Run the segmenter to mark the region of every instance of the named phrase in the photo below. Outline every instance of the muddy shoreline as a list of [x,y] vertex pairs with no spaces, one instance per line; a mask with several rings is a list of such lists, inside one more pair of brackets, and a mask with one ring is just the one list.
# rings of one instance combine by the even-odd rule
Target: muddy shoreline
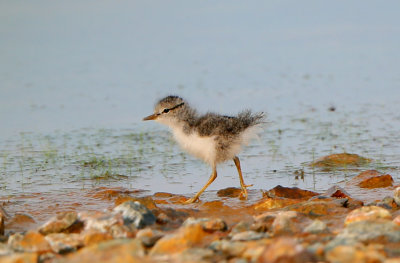
[[[181,262],[397,262],[400,258],[400,189],[390,174],[384,174],[374,170],[365,170],[347,182],[344,187],[334,185],[323,194],[294,187],[277,186],[268,190],[249,190],[249,201],[238,200],[240,189],[228,188],[206,194],[215,196],[211,202],[208,196],[198,203],[187,205],[182,204],[189,197],[163,192],[150,195],[142,191],[134,191],[122,188],[98,188],[86,191],[70,193],[70,199],[63,195],[64,203],[56,203],[40,211],[28,211],[16,213],[12,210],[14,200],[2,203],[1,218],[3,223],[1,229],[0,258],[2,262],[87,262],[95,260],[99,262]],[[46,196],[41,196],[42,201],[46,203]],[[103,205],[89,207],[95,203]],[[80,199],[86,202],[74,202]]]

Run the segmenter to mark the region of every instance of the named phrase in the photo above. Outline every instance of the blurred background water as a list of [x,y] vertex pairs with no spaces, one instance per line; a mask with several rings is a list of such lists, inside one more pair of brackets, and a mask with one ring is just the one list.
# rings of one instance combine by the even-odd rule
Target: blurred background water
[[[400,20],[398,14],[400,2],[396,1],[231,1],[35,1],[0,1],[0,157],[2,161],[0,180],[3,195],[13,195],[23,192],[54,192],[72,189],[90,188],[95,185],[116,186],[186,194],[196,192],[207,180],[210,170],[205,164],[183,153],[173,141],[166,128],[155,123],[141,122],[142,118],[152,112],[154,103],[164,95],[177,94],[186,99],[201,112],[212,111],[233,115],[245,108],[267,112],[268,122],[259,141],[255,141],[240,154],[246,183],[254,184],[253,189],[269,189],[279,184],[321,191],[343,181],[362,170],[373,168],[389,173],[397,180],[400,176],[400,51]],[[326,172],[312,169],[307,164],[321,156],[344,151],[358,154],[375,160],[369,167]],[[221,166],[218,179],[211,185],[210,190],[239,185],[233,162]],[[304,178],[295,177],[304,170]]]

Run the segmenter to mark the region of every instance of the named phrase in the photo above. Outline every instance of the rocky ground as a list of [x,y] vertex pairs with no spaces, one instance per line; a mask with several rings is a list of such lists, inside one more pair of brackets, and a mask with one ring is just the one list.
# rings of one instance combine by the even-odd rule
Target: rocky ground
[[[108,190],[101,192],[115,203],[114,209],[105,211],[69,211],[57,213],[45,223],[36,228],[13,233],[4,228],[4,222],[16,220],[0,206],[0,262],[233,262],[400,262],[400,187],[397,188],[391,176],[374,170],[367,170],[348,181],[345,187],[333,186],[323,194],[300,189],[278,186],[265,192],[255,201],[243,201],[234,206],[225,201],[239,196],[240,189],[229,188],[218,191],[219,200],[188,205],[182,204],[188,197],[166,193],[157,193],[151,196],[139,197],[130,192]],[[317,161],[313,165],[327,168],[345,163],[355,165],[369,160],[353,155],[333,155]],[[348,193],[348,189],[356,189],[365,195],[378,196],[374,202],[369,198],[363,200]]]

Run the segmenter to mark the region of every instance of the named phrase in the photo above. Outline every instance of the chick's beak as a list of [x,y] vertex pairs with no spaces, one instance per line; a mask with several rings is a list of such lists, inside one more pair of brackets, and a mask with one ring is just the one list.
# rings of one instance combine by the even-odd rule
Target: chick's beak
[[157,114],[153,114],[148,116],[144,118],[143,117],[143,121],[154,120],[159,116]]

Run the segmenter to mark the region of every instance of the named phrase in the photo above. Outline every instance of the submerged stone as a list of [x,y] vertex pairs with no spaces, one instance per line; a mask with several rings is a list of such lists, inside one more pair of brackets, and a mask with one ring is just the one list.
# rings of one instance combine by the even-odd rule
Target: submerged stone
[[292,199],[307,199],[320,194],[311,191],[305,190],[295,187],[290,188],[288,187],[284,187],[279,185],[263,193],[263,196],[266,196],[272,198],[280,197]]
[[140,229],[153,224],[156,222],[156,218],[154,215],[148,208],[137,201],[133,202],[131,201],[127,201],[118,206],[114,208],[114,211],[122,214],[124,220],[124,224],[128,225],[133,224],[136,228]]
[[372,161],[370,160],[372,159],[365,158],[360,156],[356,154],[342,153],[338,153],[340,154],[334,154],[323,157],[310,164],[313,166],[325,168],[341,167],[350,166],[359,166],[364,165]]
[[393,179],[391,175],[387,174],[385,175],[381,175],[366,179],[359,183],[359,186],[362,188],[368,188],[370,189],[375,188],[379,188],[388,187],[393,185]]
[[242,190],[240,188],[232,187],[227,187],[229,188],[222,189],[217,191],[217,196],[222,197],[229,197],[236,198],[240,196]]
[[346,183],[349,185],[354,185],[362,188],[366,188],[370,189],[377,188],[388,187],[393,185],[393,178],[388,174],[383,174],[378,171],[374,170],[367,170],[360,173],[356,176],[352,178],[349,182]]

